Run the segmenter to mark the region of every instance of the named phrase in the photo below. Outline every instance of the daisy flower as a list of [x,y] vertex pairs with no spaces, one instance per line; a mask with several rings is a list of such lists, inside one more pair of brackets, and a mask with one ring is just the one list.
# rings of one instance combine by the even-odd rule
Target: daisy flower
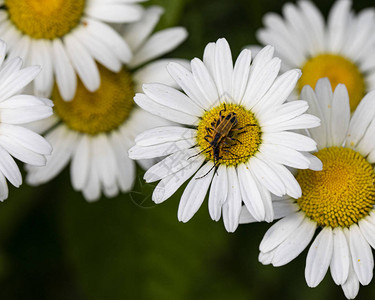
[[188,127],[171,126],[153,129],[143,133],[136,138],[136,144],[129,152],[132,159],[141,159],[168,156],[149,169],[143,176],[148,183],[160,180],[151,197],[156,204],[166,200],[186,181],[192,177],[182,195],[178,211],[178,219],[186,223],[198,210],[204,199],[210,186],[208,205],[211,218],[216,221],[220,219],[222,211],[225,228],[232,233],[237,228],[242,201],[257,220],[273,221],[273,213],[270,192],[281,196],[285,193],[299,197],[301,191],[295,179],[284,165],[302,169],[320,167],[320,161],[311,161],[308,152],[316,148],[316,144],[312,139],[288,130],[314,127],[319,125],[319,118],[303,113],[309,108],[306,101],[298,101],[284,102],[294,87],[301,74],[299,70],[291,70],[278,77],[281,59],[273,57],[274,48],[270,46],[263,48],[252,62],[251,51],[246,49],[241,52],[234,66],[229,45],[225,39],[220,39],[215,43],[208,44],[204,52],[203,63],[198,57],[191,61],[191,71],[176,63],[170,63],[167,68],[170,74],[185,93],[163,84],[143,84],[144,93],[136,95],[135,102],[145,110]]
[[133,60],[117,74],[99,66],[101,77],[101,87],[95,92],[89,92],[79,80],[76,94],[73,100],[69,102],[64,101],[56,87],[52,95],[55,113],[53,117],[36,125],[38,130],[46,133],[46,138],[53,146],[53,152],[47,159],[46,167],[39,167],[27,166],[27,183],[34,185],[40,184],[50,180],[60,173],[65,166],[70,162],[71,179],[74,190],[83,192],[85,198],[90,201],[99,199],[102,191],[108,197],[113,197],[121,191],[126,192],[132,188],[135,177],[135,163],[129,159],[127,154],[128,150],[133,144],[135,135],[147,129],[166,124],[165,121],[142,110],[135,105],[133,99],[135,93],[145,81],[163,82],[167,83],[173,81],[167,73],[165,66],[169,60],[162,59],[151,62],[136,70],[133,69],[178,46],[187,36],[186,29],[177,27],[167,29],[151,34],[162,12],[160,7],[149,7],[139,22],[134,23],[123,29],[124,36],[129,37],[128,41],[133,51]]
[[47,99],[38,98],[34,96],[19,94],[39,73],[41,68],[37,66],[22,68],[22,61],[19,57],[8,60],[7,63],[2,63],[6,54],[6,44],[0,40],[0,157],[0,201],[5,200],[8,196],[8,189],[6,179],[15,187],[19,187],[22,183],[22,177],[19,169],[13,157],[23,162],[37,166],[45,165],[46,161],[45,155],[50,154],[52,149],[48,142],[42,137],[34,132],[23,127],[24,124],[46,118],[52,115],[52,102]]
[[267,13],[263,20],[266,27],[257,32],[258,39],[264,44],[270,44],[276,47],[277,54],[283,61],[283,69],[298,68],[302,69],[302,75],[298,83],[296,91],[300,92],[305,85],[315,86],[318,79],[328,77],[333,89],[340,83],[345,84],[349,93],[351,112],[355,109],[359,102],[367,92],[375,88],[375,34],[373,29],[375,25],[375,12],[371,9],[364,10],[356,15],[351,9],[351,0],[337,0],[330,11],[327,24],[317,8],[309,1],[298,1],[297,5],[290,3],[283,5],[283,17],[273,13]]
[[[358,294],[359,284],[366,285],[372,280],[374,263],[371,247],[375,248],[375,173],[373,167],[375,160],[375,92],[368,93],[359,104],[351,118],[348,92],[345,85],[339,84],[333,92],[328,79],[320,79],[314,91],[310,86],[304,87],[300,95],[309,102],[310,112],[320,117],[323,123],[320,127],[309,130],[310,135],[318,143],[318,150],[314,155],[323,162],[323,171],[298,170],[295,176],[302,190],[302,197],[283,197],[274,202],[275,215],[282,218],[269,229],[261,242],[259,260],[264,264],[271,264],[275,266],[282,266],[293,260],[314,240],[307,253],[305,276],[308,286],[315,287],[322,281],[329,267],[334,282],[341,286],[347,298],[352,299]],[[241,223],[254,221],[251,215],[243,208]]]
[[50,96],[55,79],[63,100],[71,100],[75,94],[77,83],[76,73],[89,91],[98,90],[100,83],[100,75],[95,60],[114,72],[120,72],[123,63],[128,63],[131,59],[132,54],[128,45],[108,23],[127,23],[139,20],[143,11],[142,7],[137,3],[145,0],[112,1],[106,0],[0,0],[0,30],[1,36],[8,44],[9,48],[8,53],[9,57],[20,56],[27,64],[43,66],[43,70],[33,83],[34,94],[46,97]]

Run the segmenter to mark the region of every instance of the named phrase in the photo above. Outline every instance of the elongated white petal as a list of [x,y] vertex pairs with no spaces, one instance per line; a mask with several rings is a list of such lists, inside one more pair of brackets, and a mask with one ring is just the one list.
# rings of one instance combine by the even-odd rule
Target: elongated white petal
[[220,165],[215,176],[213,178],[210,190],[208,208],[209,206],[209,213],[211,217],[214,221],[219,221],[221,214],[221,210],[223,203],[227,200],[228,190],[229,185],[228,184],[228,177],[225,165]]
[[373,272],[374,262],[372,252],[370,246],[363,236],[357,224],[353,224],[349,229],[349,243],[352,260],[353,267],[360,283],[363,285],[367,285],[371,280],[373,276]]
[[332,230],[329,226],[322,229],[322,230],[315,239],[308,252],[306,262],[305,275],[306,281],[309,287],[316,287],[323,279],[327,271],[332,257],[333,249],[333,237]]
[[139,93],[134,97],[134,101],[142,108],[149,112],[166,119],[175,122],[182,124],[191,125],[197,123],[198,119],[197,117],[187,113],[173,109],[169,107],[160,104],[154,101],[145,95]]
[[63,99],[67,101],[72,100],[75,94],[77,83],[77,78],[75,74],[74,70],[63,45],[60,39],[54,39],[52,43],[53,59],[54,71],[56,76],[56,80],[59,91]]
[[342,283],[342,288],[346,297],[349,299],[354,299],[357,295],[359,291],[359,287],[360,287],[358,279],[356,274],[353,268],[352,261],[350,260],[349,270],[349,274],[347,279],[345,283],[343,285]]
[[251,51],[245,48],[240,54],[237,59],[234,68],[232,78],[232,89],[231,94],[235,103],[241,104],[243,96],[245,92],[249,78],[250,71],[251,55]]
[[4,148],[0,147],[0,154],[1,158],[0,163],[0,172],[8,179],[10,183],[16,187],[19,187],[22,183],[22,177],[17,165],[13,159],[9,154]]
[[223,206],[223,219],[225,227],[228,232],[234,232],[237,228],[239,223],[239,219],[241,208],[242,201],[239,183],[236,170],[234,167],[227,167],[228,183],[228,188],[227,199]]
[[134,55],[133,59],[130,61],[129,66],[130,68],[134,68],[139,66],[155,58],[160,57],[176,48],[179,45],[187,38],[187,32],[185,28],[181,27],[175,27],[171,28],[165,29],[153,34],[137,51]]
[[257,185],[251,173],[246,165],[242,164],[237,167],[238,169],[238,175],[240,186],[241,191],[242,199],[246,207],[252,216],[258,221],[263,221],[265,218],[265,210],[263,202]]
[[207,192],[212,179],[213,173],[212,167],[214,166],[212,162],[207,162],[195,175],[190,181],[185,190],[181,198],[178,210],[178,219],[183,222],[186,222],[190,220],[200,207],[204,199]]
[[203,163],[205,159],[203,156],[199,156],[194,160],[189,165],[179,171],[168,176],[159,182],[160,183],[156,186],[152,196],[152,200],[157,204],[162,202],[169,198],[175,192],[176,192],[179,187],[188,179],[200,168]]
[[223,38],[216,41],[215,56],[215,60],[216,84],[218,89],[218,93],[220,98],[224,97],[228,97],[229,100],[232,95],[230,95],[232,87],[233,62],[231,52],[228,42]]
[[340,285],[345,283],[348,280],[350,261],[350,257],[349,246],[344,234],[343,230],[340,228],[335,228],[333,231],[333,248],[332,259],[330,265],[330,269],[332,277],[336,284]]
[[331,115],[332,120],[331,135],[332,145],[337,146],[341,146],[346,136],[349,126],[350,115],[349,96],[346,88],[344,84],[339,84],[336,88],[333,95],[332,106],[332,117]]
[[295,258],[305,249],[312,239],[316,229],[317,225],[316,223],[307,218],[305,218],[300,225],[293,234],[288,236],[276,249],[271,263],[275,266],[281,266],[287,264]]
[[276,248],[292,234],[293,234],[296,229],[302,222],[304,218],[304,214],[300,213],[295,213],[282,219],[277,222],[272,226],[270,228],[266,233],[263,238],[260,244],[259,248],[261,252],[268,252]]
[[199,154],[199,150],[195,148],[183,150],[173,153],[175,154],[170,155],[158,163],[154,165],[148,169],[144,176],[145,182],[153,182],[164,178],[179,171],[192,163],[196,159]]
[[162,84],[153,83],[155,84],[144,84],[143,89],[144,93],[150,98],[161,105],[163,105],[182,112],[188,112],[193,115],[198,116],[203,115],[203,110],[192,101],[186,95],[175,89]]

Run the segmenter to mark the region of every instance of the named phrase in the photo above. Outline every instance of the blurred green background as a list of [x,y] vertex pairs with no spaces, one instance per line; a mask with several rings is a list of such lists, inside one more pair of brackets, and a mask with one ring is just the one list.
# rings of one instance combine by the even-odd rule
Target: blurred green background
[[[68,170],[48,184],[34,189],[25,185],[18,189],[10,188],[10,197],[0,206],[0,299],[59,299],[88,300],[117,299],[321,299],[345,299],[341,289],[334,284],[329,274],[316,289],[307,288],[304,278],[306,251],[290,264],[279,268],[261,265],[257,260],[259,243],[269,224],[253,224],[240,226],[234,235],[227,233],[221,221],[217,223],[208,218],[207,201],[188,224],[179,223],[177,219],[177,208],[181,192],[161,205],[155,206],[150,199],[150,194],[154,186],[142,182],[142,171],[138,169],[138,179],[133,192],[113,199],[104,199],[92,204],[87,203],[80,194],[72,191]],[[189,39],[178,49],[167,57],[181,57],[186,58],[201,57],[206,44],[220,37],[226,37],[231,45],[234,58],[246,44],[256,43],[254,31],[261,26],[262,16],[268,11],[280,12],[285,1],[267,0],[153,0],[149,3],[164,5],[166,12],[158,29],[176,25],[185,26],[189,32]],[[368,287],[361,287],[358,299],[366,299],[375,297],[375,286],[373,281]],[[314,1],[326,15],[334,1]],[[373,5],[373,1],[356,1],[353,5],[356,10]]]

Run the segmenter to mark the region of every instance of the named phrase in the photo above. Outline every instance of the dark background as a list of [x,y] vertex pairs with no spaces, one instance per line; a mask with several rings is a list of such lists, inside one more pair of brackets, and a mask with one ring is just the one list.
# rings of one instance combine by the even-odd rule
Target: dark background
[[[341,288],[335,285],[329,274],[316,289],[307,288],[304,277],[306,251],[288,265],[277,268],[261,265],[257,260],[259,244],[269,225],[265,223],[242,225],[233,235],[226,232],[221,220],[217,223],[210,219],[206,201],[192,220],[185,225],[177,221],[177,208],[181,192],[156,207],[149,198],[154,185],[143,183],[141,169],[133,192],[121,195],[114,199],[104,199],[92,204],[87,203],[80,194],[73,191],[70,184],[69,173],[66,169],[58,178],[47,184],[36,188],[28,187],[25,183],[20,189],[10,188],[10,198],[0,205],[0,299],[71,299],[75,300],[130,299],[323,299],[345,299]],[[201,58],[206,44],[221,37],[228,38],[235,58],[245,45],[255,43],[255,30],[261,26],[262,16],[268,11],[280,12],[284,1],[268,0],[257,1],[241,0],[154,0],[149,3],[164,5],[166,12],[158,29],[176,25],[185,26],[189,32],[189,39],[168,57]],[[361,287],[358,299],[367,299],[375,297],[375,289],[373,281],[368,287]],[[326,16],[334,1],[314,1]],[[373,1],[356,1],[353,5],[356,11],[373,4]]]

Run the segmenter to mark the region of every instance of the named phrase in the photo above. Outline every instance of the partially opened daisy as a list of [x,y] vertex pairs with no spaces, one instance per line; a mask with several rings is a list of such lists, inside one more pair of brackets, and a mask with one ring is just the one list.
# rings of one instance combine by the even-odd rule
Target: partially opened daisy
[[[323,171],[298,170],[295,176],[302,190],[302,198],[285,196],[274,203],[275,215],[282,218],[269,229],[261,242],[259,259],[263,264],[284,265],[295,258],[314,240],[308,251],[305,271],[305,275],[308,286],[315,287],[321,282],[329,267],[334,282],[341,286],[347,298],[355,298],[359,289],[359,283],[366,285],[372,280],[374,263],[371,247],[375,248],[375,174],[373,166],[375,162],[375,92],[368,93],[359,104],[352,117],[350,117],[349,97],[345,86],[339,83],[333,93],[328,79],[320,79],[314,92],[310,86],[303,87],[302,97],[309,102],[310,111],[321,118],[323,125],[308,131],[318,144],[318,150],[315,154],[323,163]],[[246,223],[254,220],[244,207],[241,221]],[[315,233],[319,234],[314,238]]]
[[7,63],[3,63],[6,53],[6,44],[0,40],[0,201],[5,200],[8,196],[7,180],[14,186],[19,187],[22,183],[22,179],[20,171],[13,157],[23,162],[37,166],[45,165],[46,161],[45,156],[51,153],[52,148],[44,138],[32,131],[22,126],[27,123],[44,119],[52,115],[52,102],[47,99],[43,99],[33,96],[20,94],[23,89],[39,74],[41,68],[37,66],[22,68],[22,61],[19,57],[8,60]]
[[1,7],[0,12],[0,26],[1,38],[7,42],[9,47],[8,53],[11,57],[20,56],[29,65],[43,65],[43,70],[34,82],[34,93],[43,97],[50,96],[55,79],[63,100],[71,100],[75,94],[77,84],[76,73],[89,91],[98,90],[100,83],[100,75],[95,60],[114,72],[120,71],[123,63],[128,63],[131,59],[132,54],[128,45],[108,23],[127,23],[139,20],[143,12],[142,7],[137,3],[145,0],[110,1],[106,0],[0,0]]
[[263,43],[275,46],[278,55],[283,61],[283,69],[298,68],[302,69],[302,75],[298,83],[297,91],[300,92],[304,85],[315,86],[318,79],[328,77],[333,89],[340,83],[345,84],[349,92],[351,112],[355,109],[359,102],[367,92],[375,88],[375,30],[375,12],[371,9],[362,10],[357,16],[351,9],[351,0],[337,0],[331,10],[326,24],[322,15],[311,1],[298,1],[297,5],[290,3],[283,5],[283,18],[275,13],[267,13],[263,19],[266,27],[257,32],[258,39]]
[[178,27],[170,28],[151,34],[162,12],[159,7],[149,7],[141,20],[124,29],[124,35],[129,37],[128,41],[133,50],[132,61],[118,73],[114,73],[100,66],[101,82],[100,88],[94,93],[89,92],[82,83],[78,81],[77,92],[73,100],[69,102],[64,101],[58,90],[54,89],[52,96],[54,103],[55,116],[37,125],[40,130],[46,132],[46,138],[52,145],[54,149],[45,167],[39,167],[27,166],[28,173],[27,182],[33,185],[41,184],[50,180],[60,173],[70,161],[71,180],[74,189],[82,192],[87,200],[98,200],[102,191],[108,198],[117,195],[119,191],[126,192],[132,188],[135,177],[135,164],[128,156],[128,150],[134,143],[134,137],[144,130],[169,123],[142,110],[135,105],[133,99],[135,93],[145,81],[149,81],[169,83],[173,80],[164,68],[170,60],[162,59],[151,62],[136,70],[138,66],[177,47],[187,36],[186,29]]
[[179,220],[186,222],[198,211],[210,187],[208,206],[212,220],[219,220],[222,212],[225,226],[228,231],[233,231],[237,228],[242,201],[257,220],[273,221],[273,214],[270,192],[280,195],[287,194],[299,197],[301,191],[295,179],[284,165],[303,169],[311,167],[320,168],[319,160],[310,161],[311,156],[306,152],[315,149],[316,144],[312,139],[288,130],[314,127],[319,125],[319,118],[303,113],[309,108],[306,101],[285,102],[300,76],[300,70],[290,70],[279,77],[280,59],[272,57],[274,51],[271,46],[265,47],[252,61],[251,52],[246,49],[241,52],[234,66],[229,45],[225,39],[220,39],[215,43],[208,44],[204,52],[203,63],[198,57],[191,61],[192,72],[179,64],[171,63],[167,66],[168,71],[185,93],[163,84],[143,84],[144,94],[136,94],[135,102],[144,109],[154,114],[188,127],[165,127],[153,129],[143,133],[136,138],[136,145],[130,151],[130,157],[134,159],[143,159],[164,156],[168,156],[147,171],[144,177],[147,182],[160,181],[154,191],[152,198],[154,202],[160,203],[166,200],[186,181],[191,178],[181,198],[178,213]]

